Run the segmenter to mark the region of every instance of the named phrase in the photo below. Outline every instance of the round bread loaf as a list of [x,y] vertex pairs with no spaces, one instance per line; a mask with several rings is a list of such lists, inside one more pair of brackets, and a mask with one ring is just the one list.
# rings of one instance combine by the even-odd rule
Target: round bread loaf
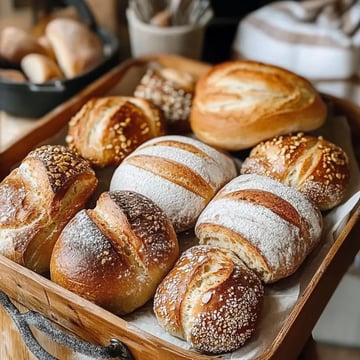
[[64,146],[58,145],[44,145],[30,152],[22,161],[0,184],[0,254],[38,273],[47,273],[49,270],[51,254],[55,243],[65,225],[80,209],[84,208],[86,203],[96,188],[98,183],[95,173],[87,161]]
[[251,338],[255,330],[262,310],[264,293],[263,285],[257,276],[232,252],[228,250],[204,245],[199,245],[190,248],[183,253],[174,267],[160,284],[157,289],[154,298],[154,311],[160,325],[172,335],[186,340],[192,347],[201,352],[218,354],[233,351],[240,347]]
[[190,127],[189,118],[193,99],[195,84],[195,78],[189,73],[175,69],[165,67],[157,69],[149,68],[141,79],[133,94],[137,97],[144,98],[149,100],[162,109],[166,121],[167,133],[176,134],[190,132]]
[[234,251],[265,283],[271,283],[293,274],[299,267],[308,255],[321,240],[322,224],[322,215],[319,209],[304,195],[297,190],[269,177],[253,174],[238,176],[222,188],[201,214],[195,226],[195,233],[201,243],[230,249]]
[[155,138],[146,142],[125,158],[123,162],[118,166],[113,175],[110,184],[110,190],[127,190],[136,191],[148,197],[164,210],[173,223],[176,232],[187,230],[194,226],[197,218],[208,202],[222,186],[237,175],[237,171],[234,161],[227,155],[195,139],[178,135],[168,135]]
[[137,147],[145,141],[154,137],[164,135],[165,131],[165,123],[161,110],[146,99],[139,99],[134,97],[116,96],[94,98],[85,103],[78,113],[70,120],[66,140],[69,147],[76,151],[93,165],[97,167],[103,167],[111,165],[116,166],[130,153]]
[[190,119],[191,128],[197,137],[208,144],[229,150],[239,150],[249,148],[268,138],[297,131],[309,131],[320,127],[325,121],[327,111],[324,103],[319,95],[310,82],[299,76],[282,68],[258,62],[237,60],[226,62],[216,65],[198,80],[195,91]]
[[292,135],[279,136],[263,142],[254,147],[241,166],[241,174],[247,174],[254,173],[269,176],[297,189],[306,195],[311,200],[322,210],[328,210],[342,202],[345,196],[350,177],[350,167],[348,157],[344,150],[321,137],[316,137],[300,133]]
[[179,252],[177,238],[172,225],[170,221],[161,209],[156,206],[152,201],[137,193],[117,191],[119,192],[104,192],[99,198],[95,208],[91,210],[83,210],[77,213],[64,229],[55,245],[51,259],[50,268],[50,275],[52,280],[60,285],[116,314],[127,314],[146,303],[154,294],[157,286],[178,259]]

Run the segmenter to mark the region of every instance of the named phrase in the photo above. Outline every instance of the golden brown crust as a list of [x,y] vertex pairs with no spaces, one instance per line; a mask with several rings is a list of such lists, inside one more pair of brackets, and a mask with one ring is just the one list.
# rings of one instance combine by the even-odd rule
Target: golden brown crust
[[241,173],[246,174],[254,173],[269,176],[297,189],[306,195],[322,210],[328,210],[342,202],[346,194],[350,176],[350,167],[348,157],[344,150],[332,143],[320,137],[316,137],[300,133],[276,137],[263,142],[253,148],[248,158],[245,159],[241,168]]
[[215,146],[229,150],[238,150],[252,147],[261,141],[277,135],[298,131],[308,131],[318,128],[324,123],[326,115],[326,108],[324,103],[317,92],[307,80],[293,73],[279,67],[251,61],[238,61],[225,62],[215,66],[197,82],[190,119],[191,128],[197,137],[203,141]]
[[22,162],[19,167],[13,170],[0,184],[0,250],[2,254],[20,264],[40,273],[48,272],[49,267],[51,251],[58,236],[65,225],[76,212],[82,208],[97,186],[97,180],[93,171],[87,161],[83,159],[65,147],[59,146],[45,145],[29,153]]
[[179,252],[177,238],[171,223],[163,211],[151,201],[143,196],[134,192],[124,191],[102,192],[94,209],[81,211],[71,220],[61,234],[55,246],[51,260],[50,276],[53,281],[87,299],[117,314],[125,314],[133,311],[147,302],[153,295],[157,286],[173,265],[178,258]]
[[166,121],[167,133],[185,133],[190,131],[189,119],[194,92],[195,84],[194,78],[188,73],[169,68],[153,69],[149,68],[134,91],[136,97],[147,99],[151,101],[163,111]]
[[262,309],[264,292],[263,286],[257,276],[243,264],[241,260],[231,251],[204,245],[190,247],[184,252],[173,268],[158,287],[154,299],[154,311],[160,325],[173,335],[185,339],[193,347],[201,352],[218,354],[233,351],[242,346],[251,337],[255,330]]
[[132,97],[118,96],[111,96],[107,97],[95,98],[88,101],[70,121],[66,141],[71,149],[76,151],[93,165],[99,167],[103,167],[111,165],[116,166],[129,154],[145,141],[157,136],[164,135],[165,130],[163,117],[161,111],[150,102],[144,99],[136,99]]

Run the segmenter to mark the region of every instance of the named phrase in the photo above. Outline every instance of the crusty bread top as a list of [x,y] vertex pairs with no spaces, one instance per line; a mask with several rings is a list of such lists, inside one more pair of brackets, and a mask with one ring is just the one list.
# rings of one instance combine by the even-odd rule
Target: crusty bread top
[[206,74],[201,77],[197,83],[190,120],[192,130],[202,141],[230,150],[238,150],[251,147],[263,140],[278,135],[296,131],[308,131],[318,128],[324,123],[326,115],[326,107],[319,95],[309,81],[291,72],[276,66],[250,61],[239,61],[226,62],[216,65]]
[[172,221],[177,232],[187,230],[193,226],[200,212],[220,188],[237,174],[235,163],[231,157],[193,138],[177,135],[165,135],[147,141],[126,157],[113,174],[110,185],[111,190],[119,189],[136,191],[150,198],[164,210]]
[[254,333],[262,309],[264,290],[262,284],[255,274],[231,251],[217,247],[199,245],[190,248],[183,252],[180,258],[173,268],[158,287],[154,299],[154,310],[160,325],[172,334],[188,341],[192,347],[200,351],[210,353],[220,353],[232,351],[243,345]]
[[249,156],[244,161],[240,170],[244,174],[254,173],[269,176],[297,189],[306,195],[322,210],[328,210],[339,204],[345,197],[350,177],[350,166],[348,157],[344,150],[338,146],[320,136],[318,137],[298,133],[279,136],[262,142],[252,149]]
[[323,223],[322,216],[319,209],[304,195],[297,190],[269,177],[253,174],[237,176],[222,188],[202,212],[195,226],[195,232],[201,243],[228,248],[236,252],[243,261],[267,283],[276,281],[282,278],[293,274],[305,258],[320,241]]

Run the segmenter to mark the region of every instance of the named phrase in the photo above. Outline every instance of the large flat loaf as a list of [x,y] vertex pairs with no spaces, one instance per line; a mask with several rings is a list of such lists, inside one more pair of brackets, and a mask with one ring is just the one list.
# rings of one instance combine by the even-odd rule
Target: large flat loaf
[[252,147],[261,141],[277,135],[298,131],[308,131],[316,129],[324,123],[327,111],[324,102],[310,82],[296,74],[275,66],[258,62],[237,60],[226,62],[216,65],[206,74],[201,77],[197,83],[191,111],[190,122],[192,130],[199,139],[211,145],[230,150],[239,150]]
[[158,137],[147,141],[126,157],[114,172],[110,185],[110,190],[129,190],[138,192],[153,200],[159,207],[163,209],[172,221],[177,232],[186,230],[194,226],[197,218],[205,206],[221,187],[237,175],[237,170],[231,157],[195,139],[178,135],[167,135]]
[[301,193],[297,190],[268,177],[254,174],[238,176],[222,188],[201,214],[195,226],[195,232],[201,243],[232,249],[265,283],[271,283],[286,277],[294,273],[309,254],[320,242],[322,229],[322,216],[320,210]]

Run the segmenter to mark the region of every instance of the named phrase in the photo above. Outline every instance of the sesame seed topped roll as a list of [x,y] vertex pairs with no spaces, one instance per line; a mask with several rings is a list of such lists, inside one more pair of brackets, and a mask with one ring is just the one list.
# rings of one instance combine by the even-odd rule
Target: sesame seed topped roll
[[46,273],[49,269],[51,253],[55,242],[63,228],[76,212],[83,208],[97,186],[98,181],[93,170],[87,161],[66,147],[58,145],[44,145],[30,152],[23,160],[20,165],[11,172],[0,184],[0,253],[12,260],[39,273]]
[[136,148],[145,141],[157,136],[164,135],[165,131],[165,121],[162,113],[160,109],[149,101],[145,99],[139,99],[134,97],[118,96],[111,96],[107,97],[95,98],[88,101],[70,121],[66,141],[69,147],[77,152],[86,159],[93,165],[97,167],[114,166],[118,165],[124,158]]
[[246,158],[241,167],[241,174],[247,174],[254,173],[271,177],[280,181],[287,185],[294,187],[303,193],[317,205],[322,210],[328,210],[341,203],[345,196],[350,177],[350,166],[347,154],[343,149],[328,141],[321,137],[315,137],[301,133],[293,134],[275,137],[259,144],[252,150],[248,158]]
[[136,97],[148,99],[161,108],[165,116],[166,122],[167,132],[175,134],[178,133],[185,133],[190,131],[189,119],[194,91],[195,85],[195,80],[190,73],[185,72],[170,68],[166,68],[154,69],[150,68],[143,76],[135,90],[134,94]]
[[158,287],[154,297],[154,311],[159,324],[172,335],[184,339],[195,349],[202,352],[217,354],[234,351],[244,345],[251,337],[256,329],[263,305],[264,291],[262,284],[258,277],[231,251],[205,245],[194,246],[183,252],[179,260]]

